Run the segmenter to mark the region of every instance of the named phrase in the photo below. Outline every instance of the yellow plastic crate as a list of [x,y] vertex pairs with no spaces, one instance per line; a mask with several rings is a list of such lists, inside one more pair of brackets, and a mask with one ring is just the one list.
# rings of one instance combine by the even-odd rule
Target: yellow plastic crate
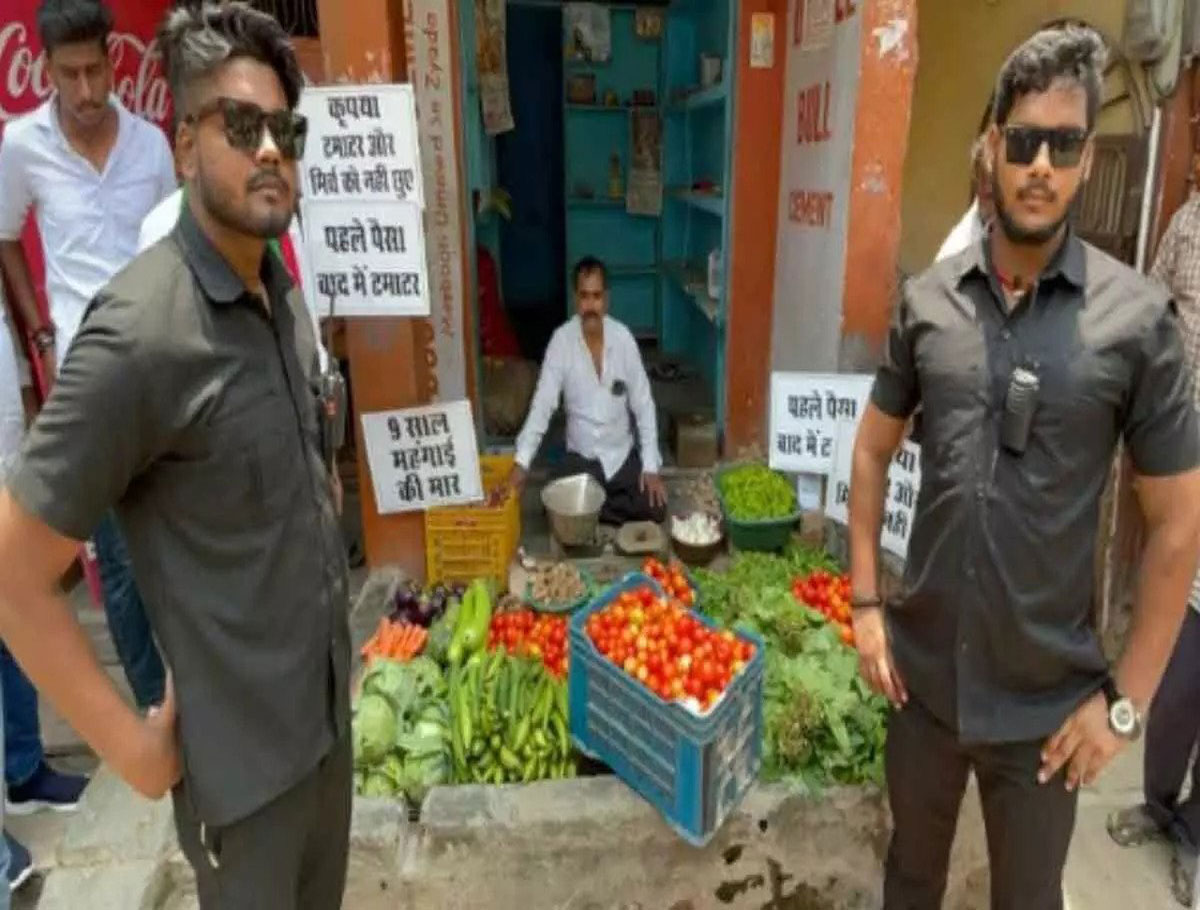
[[[493,579],[500,590],[506,590],[510,564],[519,544],[521,532],[520,505],[517,496],[509,495],[502,504],[495,506],[480,505],[447,507],[427,510],[424,515],[427,583],[466,583],[475,578]],[[506,481],[514,464],[514,455],[483,455],[480,460],[484,494]]]

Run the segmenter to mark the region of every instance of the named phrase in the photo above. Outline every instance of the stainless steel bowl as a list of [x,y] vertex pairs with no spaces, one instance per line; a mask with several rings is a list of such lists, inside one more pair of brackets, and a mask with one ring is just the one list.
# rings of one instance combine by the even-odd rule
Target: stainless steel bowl
[[593,541],[601,510],[606,498],[605,490],[594,478],[586,474],[579,474],[557,480],[547,485],[542,492],[542,502],[547,512],[552,532],[561,543],[568,546],[578,546],[588,544]]

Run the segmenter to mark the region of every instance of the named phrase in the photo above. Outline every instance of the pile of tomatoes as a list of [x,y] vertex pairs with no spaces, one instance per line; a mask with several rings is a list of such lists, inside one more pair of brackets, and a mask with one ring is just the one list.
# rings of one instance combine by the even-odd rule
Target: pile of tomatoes
[[754,645],[737,637],[731,631],[710,629],[692,615],[680,599],[658,596],[648,585],[621,594],[610,605],[588,617],[586,628],[589,639],[604,656],[665,701],[682,701],[694,710],[706,711],[717,701],[733,679],[754,656]]
[[695,592],[690,583],[682,565],[676,562],[666,565],[658,559],[648,558],[643,565],[643,572],[652,578],[662,587],[669,597],[677,599],[686,607],[692,607],[695,603]]
[[842,642],[850,646],[854,646],[851,603],[851,587],[848,575],[835,575],[821,569],[806,576],[796,578],[793,583],[792,592],[795,598],[821,614],[831,623],[836,625]]
[[557,678],[565,678],[568,668],[567,619],[564,615],[538,614],[526,609],[494,614],[489,627],[487,645],[488,651],[503,647],[510,655],[540,659],[548,671]]

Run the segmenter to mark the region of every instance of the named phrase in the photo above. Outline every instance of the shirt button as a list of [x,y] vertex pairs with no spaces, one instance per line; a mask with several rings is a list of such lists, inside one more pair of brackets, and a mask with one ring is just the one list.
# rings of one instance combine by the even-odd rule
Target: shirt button
[[985,486],[981,484],[976,487],[975,495],[977,500],[982,501],[986,498],[986,491]]
[[1000,332],[1001,337],[1005,342],[1011,339],[1012,335],[1011,331],[1006,328]]
[[967,566],[965,569],[965,574],[967,578],[973,580],[976,576],[976,572],[973,566]]

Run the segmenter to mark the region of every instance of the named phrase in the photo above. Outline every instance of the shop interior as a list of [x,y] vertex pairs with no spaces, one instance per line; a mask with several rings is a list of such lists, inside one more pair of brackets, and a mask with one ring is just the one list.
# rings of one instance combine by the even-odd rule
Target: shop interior
[[[582,256],[598,256],[609,268],[610,314],[628,326],[640,340],[659,412],[660,446],[668,466],[701,467],[715,459],[724,410],[725,316],[733,91],[734,9],[731,0],[677,0],[655,4],[593,4],[590,15],[557,0],[507,0],[502,30],[481,13],[460,17],[464,96],[463,131],[475,255],[472,292],[479,330],[480,428],[490,448],[510,446],[525,417],[542,356],[553,331],[574,313],[571,270]],[[551,466],[563,453],[561,414],[543,446],[539,466]],[[496,111],[495,74],[507,77],[511,126]]]

